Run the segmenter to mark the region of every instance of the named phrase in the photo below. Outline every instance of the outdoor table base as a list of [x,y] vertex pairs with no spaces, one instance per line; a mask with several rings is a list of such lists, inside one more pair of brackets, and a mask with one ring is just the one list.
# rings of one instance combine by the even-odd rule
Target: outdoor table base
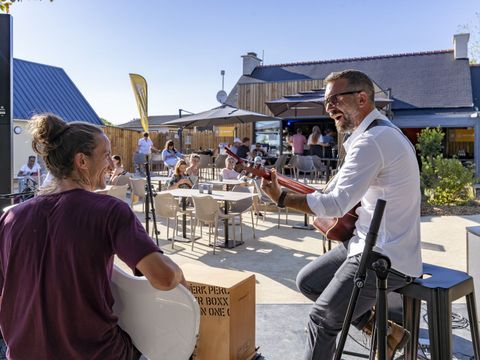
[[302,223],[297,223],[292,226],[292,228],[297,229],[310,230],[314,230],[315,228],[311,225],[308,222],[308,215],[306,214],[304,214],[304,222]]
[[[231,249],[239,246],[244,244],[244,241],[239,240],[234,242],[233,240],[228,240],[225,244],[225,241],[219,240],[217,238],[217,241],[215,245],[216,247],[223,248]],[[212,247],[213,247],[213,245],[209,245]]]

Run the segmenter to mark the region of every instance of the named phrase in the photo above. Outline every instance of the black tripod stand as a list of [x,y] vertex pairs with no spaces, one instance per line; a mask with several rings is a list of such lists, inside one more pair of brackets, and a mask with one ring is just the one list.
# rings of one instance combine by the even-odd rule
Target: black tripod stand
[[149,233],[150,210],[152,215],[153,225],[153,233],[154,233],[157,246],[159,245],[158,236],[159,232],[157,226],[156,216],[154,202],[154,197],[157,195],[151,183],[151,177],[149,163],[149,158],[146,154],[146,162],[144,163],[146,176],[145,195],[145,224],[146,232]]
[[387,201],[379,199],[376,205],[368,233],[365,242],[365,246],[354,281],[355,285],[352,292],[338,345],[335,354],[334,360],[340,360],[344,347],[360,290],[365,286],[367,268],[374,270],[377,277],[377,294],[376,317],[376,328],[372,336],[372,346],[370,352],[370,359],[374,360],[375,338],[378,345],[378,358],[381,360],[386,360],[387,356],[387,328],[388,324],[387,319],[387,280],[390,267],[390,260],[386,257],[373,251],[376,241],[378,235],[378,231]]

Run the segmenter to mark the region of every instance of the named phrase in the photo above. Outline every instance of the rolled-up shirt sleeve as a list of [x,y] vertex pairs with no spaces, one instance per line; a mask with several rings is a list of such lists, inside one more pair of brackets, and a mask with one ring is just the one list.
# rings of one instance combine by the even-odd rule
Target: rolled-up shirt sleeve
[[339,171],[334,180],[335,182],[333,188],[329,186],[326,193],[315,192],[307,195],[307,203],[310,209],[319,217],[340,217],[344,215],[359,202],[378,174],[383,165],[384,160],[378,144],[372,139],[367,139],[369,135],[364,135],[359,137],[349,150],[343,167]]

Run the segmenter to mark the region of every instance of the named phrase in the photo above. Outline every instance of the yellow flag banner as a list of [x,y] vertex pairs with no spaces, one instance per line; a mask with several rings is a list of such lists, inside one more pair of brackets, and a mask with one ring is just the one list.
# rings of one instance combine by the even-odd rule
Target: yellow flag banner
[[131,83],[135,96],[140,117],[142,127],[145,132],[148,132],[148,102],[147,83],[145,79],[141,76],[137,74],[129,74],[130,79]]

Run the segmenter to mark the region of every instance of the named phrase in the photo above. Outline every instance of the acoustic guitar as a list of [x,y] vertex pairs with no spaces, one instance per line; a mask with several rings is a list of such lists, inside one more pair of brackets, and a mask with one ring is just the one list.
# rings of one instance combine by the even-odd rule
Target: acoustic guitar
[[[317,229],[322,233],[327,240],[337,241],[341,242],[348,241],[353,235],[355,228],[355,223],[358,219],[358,215],[356,213],[356,209],[361,205],[359,203],[342,217],[326,218],[315,218],[313,225]],[[270,181],[271,179],[271,175],[270,171],[245,159],[240,158],[228,148],[224,148],[228,155],[236,159],[237,164],[244,165],[242,169],[246,174],[250,174],[264,178]],[[317,189],[294,180],[286,176],[277,173],[277,179],[279,184],[291,190],[301,194],[307,194],[316,192]]]
[[136,277],[131,275],[114,265],[111,287],[115,302],[113,308],[114,314],[119,318],[118,322],[120,327],[130,335],[133,343],[145,357],[151,360],[188,360],[194,351],[199,332],[200,316],[199,305],[191,293],[181,285],[169,291],[161,291],[153,288],[145,277]]

